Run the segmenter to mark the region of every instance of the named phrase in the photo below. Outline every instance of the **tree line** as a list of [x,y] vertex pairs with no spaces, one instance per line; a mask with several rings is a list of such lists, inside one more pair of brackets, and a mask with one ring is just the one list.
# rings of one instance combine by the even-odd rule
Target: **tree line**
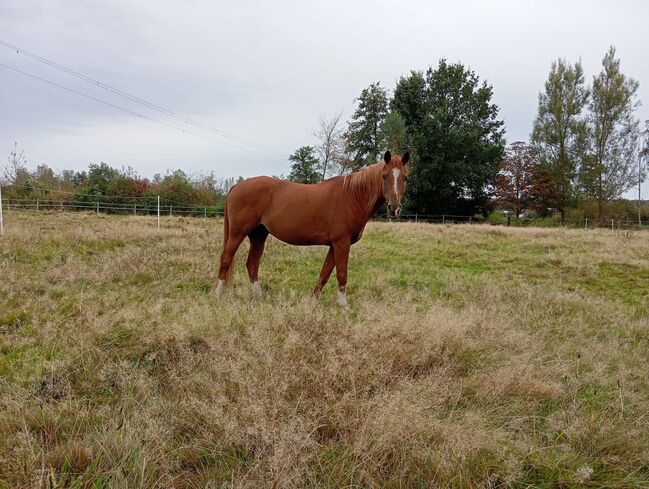
[[[349,120],[344,122],[341,112],[321,117],[313,134],[314,144],[297,148],[289,157],[290,167],[289,180],[314,184],[326,178],[357,170],[379,160],[385,149],[399,154],[409,149],[412,162],[404,214],[486,216],[494,212],[508,212],[516,218],[526,215],[555,216],[562,223],[571,218],[605,219],[614,215],[616,219],[634,217],[649,221],[649,205],[639,211],[620,197],[636,185],[639,193],[649,165],[649,120],[643,126],[636,115],[640,103],[637,96],[638,82],[624,74],[613,46],[603,58],[601,71],[587,84],[581,61],[572,64],[560,58],[553,63],[538,100],[538,108],[529,140],[506,144],[504,122],[499,115],[499,108],[493,101],[493,88],[468,67],[442,59],[435,67],[401,76],[391,92],[377,81],[361,91]],[[12,185],[5,190],[5,198],[21,200],[47,200],[155,205],[159,194],[164,205],[175,203],[221,209],[228,191],[240,178],[217,178],[214,174],[190,176],[180,170],[144,179],[131,168],[116,169],[105,163],[91,164],[85,172],[65,170],[58,174],[44,164],[30,172],[24,154],[14,147],[2,179]]]
[[608,213],[633,215],[633,207],[619,204],[620,197],[646,179],[649,160],[649,120],[643,128],[635,113],[640,104],[637,98],[638,82],[622,73],[615,50],[612,46],[602,60],[602,70],[587,85],[581,62],[570,64],[562,59],[553,62],[543,90],[539,95],[538,108],[529,141],[517,141],[506,147],[504,123],[499,117],[499,107],[492,102],[493,89],[472,70],[459,63],[450,63],[442,59],[436,67],[402,76],[391,94],[377,81],[362,91],[349,121],[343,124],[341,113],[320,118],[313,145],[300,147],[290,157],[290,180],[306,183],[315,183],[327,177],[356,170],[377,161],[381,152],[387,149],[397,153],[410,149],[413,167],[406,199],[407,213],[485,215],[497,209],[510,212],[518,219],[522,214],[557,215],[563,224],[567,217],[584,216],[602,222]]
[[156,208],[159,195],[162,205],[192,206],[208,208],[212,211],[222,211],[228,189],[243,178],[218,178],[213,174],[190,176],[181,170],[170,171],[165,175],[156,174],[150,179],[141,176],[130,167],[120,169],[114,168],[106,163],[89,164],[88,169],[83,171],[64,170],[60,173],[56,173],[46,164],[39,165],[32,171],[28,169],[27,161],[24,151],[19,151],[16,144],[9,156],[7,165],[4,169],[3,179],[8,185],[3,191],[3,199],[21,202],[30,202],[43,201],[110,204],[116,209],[136,205],[141,208]]

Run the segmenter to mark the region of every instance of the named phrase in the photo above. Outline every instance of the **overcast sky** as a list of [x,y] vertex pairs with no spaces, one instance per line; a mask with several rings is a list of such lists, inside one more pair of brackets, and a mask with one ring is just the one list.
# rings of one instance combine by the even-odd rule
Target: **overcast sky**
[[[640,82],[639,99],[645,102],[637,114],[642,120],[649,119],[649,28],[649,3],[642,1],[526,1],[522,0],[398,1],[225,1],[110,0],[102,1],[50,0],[0,0],[0,39],[136,96],[223,131],[288,154],[299,146],[314,143],[311,135],[320,115],[343,111],[343,118],[349,118],[361,89],[376,81],[392,90],[400,76],[437,64],[441,57],[466,64],[491,85],[506,126],[508,142],[528,139],[537,106],[537,98],[553,60],[563,57],[572,62],[581,58],[589,82],[600,69],[601,58],[612,43],[617,49],[623,72]],[[218,177],[289,173],[286,158],[239,150],[140,118],[0,67],[0,162],[3,166],[15,140],[24,151],[30,167],[43,162],[56,169],[85,169],[89,163],[104,161],[116,167],[131,166],[145,177],[179,167],[189,173],[214,171]],[[181,128],[182,123],[93,86],[0,45],[1,63]],[[232,144],[236,142],[194,129],[209,137]]]

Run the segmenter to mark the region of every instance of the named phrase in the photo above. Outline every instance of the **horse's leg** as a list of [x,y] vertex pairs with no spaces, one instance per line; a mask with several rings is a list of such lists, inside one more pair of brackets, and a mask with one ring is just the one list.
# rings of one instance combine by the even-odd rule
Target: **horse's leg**
[[349,253],[351,244],[349,239],[344,239],[336,242],[335,241],[333,246],[334,250],[334,257],[337,277],[338,285],[338,305],[347,309],[346,293],[347,273]]
[[252,288],[253,294],[258,297],[261,297],[261,288],[259,284],[258,277],[259,263],[264,250],[265,242],[269,233],[266,228],[262,226],[257,226],[248,236],[250,243],[250,247],[246,264]]
[[220,265],[217,284],[216,287],[216,294],[219,295],[228,279],[231,276],[234,256],[245,236],[245,234],[234,233],[230,232],[227,242],[224,245],[220,260]]
[[313,294],[317,297],[319,296],[322,289],[327,282],[332,272],[335,265],[334,256],[334,250],[333,246],[330,246],[324,262],[320,273],[318,282],[313,291]]

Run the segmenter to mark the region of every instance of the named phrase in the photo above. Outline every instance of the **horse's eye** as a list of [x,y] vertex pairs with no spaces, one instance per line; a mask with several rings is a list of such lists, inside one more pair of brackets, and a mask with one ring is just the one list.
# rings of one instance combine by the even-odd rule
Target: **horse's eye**
[[387,179],[387,175],[384,174],[382,177],[384,181],[385,180]]

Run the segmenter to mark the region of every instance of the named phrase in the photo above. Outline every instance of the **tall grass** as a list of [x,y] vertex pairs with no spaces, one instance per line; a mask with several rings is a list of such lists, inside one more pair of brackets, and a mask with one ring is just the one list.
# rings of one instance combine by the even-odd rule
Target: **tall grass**
[[310,298],[326,249],[291,247],[270,238],[259,272],[265,297],[257,301],[249,291],[244,264],[247,244],[238,252],[235,289],[217,300],[212,293],[221,241],[221,220],[165,218],[160,233],[151,218],[63,214],[39,215],[11,212],[7,217],[7,234],[0,242],[0,487],[644,487],[649,485],[649,239],[646,233],[552,229],[514,229],[398,223],[370,223],[362,240],[352,248],[348,288],[351,311],[338,310],[331,283],[318,301]]

